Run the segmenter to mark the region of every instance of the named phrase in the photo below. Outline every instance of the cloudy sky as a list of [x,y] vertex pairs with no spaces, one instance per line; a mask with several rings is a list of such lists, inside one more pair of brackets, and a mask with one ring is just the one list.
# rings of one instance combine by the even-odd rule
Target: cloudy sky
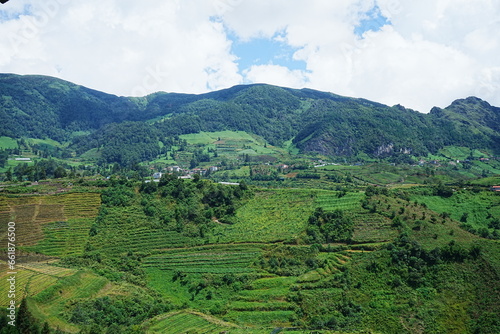
[[45,0],[11,0],[0,6],[0,72],[49,75],[117,95],[140,96],[157,91],[200,93],[246,83],[266,83],[297,88],[306,87],[348,96],[361,97],[390,105],[399,104],[424,112],[435,106],[446,107],[455,99],[474,95],[500,107],[500,0],[193,0]]

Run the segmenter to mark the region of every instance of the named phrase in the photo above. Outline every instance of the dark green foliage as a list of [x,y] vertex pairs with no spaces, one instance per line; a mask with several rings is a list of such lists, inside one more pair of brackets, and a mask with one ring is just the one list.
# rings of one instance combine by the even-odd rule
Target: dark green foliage
[[299,172],[296,177],[298,178],[315,179],[320,179],[322,175],[315,173]]
[[101,163],[116,163],[122,166],[130,167],[135,165],[140,162],[154,158],[160,153],[159,140],[159,134],[153,127],[141,122],[123,122],[125,123],[113,124],[105,126],[91,135],[77,138],[73,141],[73,146],[80,154],[90,149],[95,148],[101,149]]
[[74,323],[88,326],[97,325],[100,327],[109,327],[108,330],[112,329],[116,330],[122,327],[127,327],[138,324],[147,319],[170,310],[170,308],[161,300],[146,294],[138,294],[130,297],[114,297],[112,298],[107,296],[77,303],[69,316],[69,320]]
[[[259,135],[272,145],[280,145],[285,141],[292,139],[294,144],[304,152],[315,152],[327,155],[356,156],[359,152],[374,157],[389,157],[394,163],[412,163],[410,155],[421,156],[436,152],[445,146],[451,145],[498,150],[500,142],[499,130],[500,110],[476,98],[459,99],[446,109],[433,109],[430,114],[424,114],[398,106],[392,107],[361,99],[355,99],[306,89],[298,90],[265,85],[238,86],[221,91],[198,95],[157,93],[144,98],[117,97],[88,89],[57,79],[39,76],[20,76],[3,74],[0,78],[0,86],[3,96],[0,102],[0,120],[4,126],[0,134],[16,138],[22,137],[49,138],[67,142],[74,131],[96,132],[74,140],[73,148],[81,154],[91,148],[101,149],[102,162],[116,162],[124,166],[149,159],[159,154],[158,140],[166,137],[203,131],[240,130]],[[194,156],[193,164],[208,160],[210,157],[204,153]],[[161,122],[149,125],[143,122],[161,118]],[[115,124],[123,122],[127,124],[122,127]],[[40,147],[40,151],[47,152],[46,148]]]
[[340,210],[328,212],[319,207],[314,212],[309,218],[306,232],[309,238],[310,243],[326,243],[343,241],[345,242],[351,240],[354,227],[352,220]]
[[116,185],[118,186],[108,188],[102,192],[101,199],[103,204],[107,206],[126,206],[130,205],[132,200],[134,197],[134,192],[128,187],[124,185]]
[[28,180],[31,181],[35,181],[44,180],[50,178],[62,178],[67,176],[67,169],[69,166],[56,161],[51,159],[43,159],[35,162],[34,166],[28,166],[28,164],[20,164],[16,166],[12,172],[10,172],[11,179],[13,174],[16,177],[18,181]]
[[21,76],[3,73],[0,77],[0,86],[3,96],[0,102],[0,120],[3,125],[0,135],[19,137],[51,138],[59,141],[68,139],[72,131],[97,129],[107,123],[122,121],[133,114],[138,112],[138,107],[130,102],[128,98],[121,98],[85,88],[59,79],[41,76]]
[[453,195],[453,191],[451,187],[446,186],[441,182],[438,183],[438,184],[434,186],[434,191],[435,195],[442,197],[450,197]]
[[19,308],[17,312],[16,324],[19,334],[29,334],[38,333],[39,329],[39,325],[32,315],[28,308],[27,301],[26,299],[23,299],[20,304]]
[[442,247],[438,247],[428,251],[424,249],[417,241],[410,239],[408,235],[403,233],[394,243],[388,244],[387,249],[390,251],[392,262],[395,266],[402,277],[411,286],[415,288],[428,285],[428,281],[432,278],[433,272],[437,269],[436,265],[443,263],[459,263],[469,259],[477,259],[481,253],[481,247],[474,245],[467,249],[453,241]]
[[49,334],[51,333],[50,328],[47,322],[45,322],[40,333],[43,334]]

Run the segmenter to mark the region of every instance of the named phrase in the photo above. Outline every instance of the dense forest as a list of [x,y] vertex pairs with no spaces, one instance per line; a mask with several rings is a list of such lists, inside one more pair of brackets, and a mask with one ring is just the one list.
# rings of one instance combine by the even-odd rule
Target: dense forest
[[[93,148],[103,149],[103,161],[126,165],[151,157],[158,149],[154,141],[160,142],[165,138],[184,134],[228,130],[243,131],[261,136],[272,145],[279,146],[290,140],[303,152],[314,152],[326,155],[356,156],[361,153],[374,157],[394,156],[402,153],[420,156],[436,152],[443,147],[452,145],[491,150],[497,153],[500,146],[498,131],[500,120],[500,108],[492,107],[486,102],[473,97],[456,101],[444,109],[435,108],[427,115],[399,106],[390,107],[374,102],[305,89],[300,90],[264,85],[238,86],[224,90],[198,95],[163,93],[157,93],[141,98],[118,97],[95,91],[54,78],[37,76],[18,76],[5,74],[0,76],[0,89],[2,93],[0,112],[1,127],[0,136],[43,138],[55,139],[61,142],[72,142],[73,148],[80,153]],[[116,145],[117,141],[108,138],[122,138],[130,154],[125,156]],[[136,147],[131,147],[127,137],[135,138]],[[123,122],[136,122],[124,125],[117,125]]]

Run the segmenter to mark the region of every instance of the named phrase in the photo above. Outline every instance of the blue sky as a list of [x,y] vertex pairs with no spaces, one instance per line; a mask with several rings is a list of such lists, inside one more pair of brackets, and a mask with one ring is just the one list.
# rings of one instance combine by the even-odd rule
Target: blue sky
[[[232,44],[231,50],[238,58],[237,62],[240,73],[253,66],[273,64],[285,67],[291,70],[301,70],[305,71],[307,68],[307,63],[303,60],[298,60],[294,59],[294,53],[298,51],[299,47],[293,47],[286,43],[286,32],[282,31],[277,32],[274,36],[268,37],[256,37],[249,40],[242,40],[228,29],[226,33]],[[389,20],[383,16],[378,6],[375,6],[363,14],[363,18],[358,25],[353,27],[353,31],[359,38],[363,38],[363,34],[369,31],[377,32],[384,26],[390,24]]]
[[21,15],[30,15],[31,13],[31,6],[27,4],[20,8],[16,8],[15,10],[7,11],[0,7],[0,22],[4,22],[13,20],[17,20],[19,19]]
[[477,96],[500,107],[500,1],[482,0],[307,0],[151,0],[138,2],[134,0],[39,1],[35,0],[11,0],[0,6],[0,72],[50,75],[116,95],[141,96],[158,91],[200,93],[241,84],[258,82],[297,88],[306,87],[338,94],[365,98],[390,105],[399,104],[427,113],[434,106],[445,107],[458,98]]
[[375,6],[369,10],[364,13],[365,17],[361,20],[359,24],[354,27],[355,34],[362,38],[364,33],[371,31],[375,32],[379,31],[382,27],[386,25],[390,25],[390,21],[385,17],[383,15],[380,10],[379,6]]
[[283,36],[279,33],[270,38],[255,38],[248,41],[243,41],[233,34],[228,33],[228,37],[232,42],[232,51],[238,58],[237,62],[240,72],[254,65],[262,65],[271,64],[283,66],[293,70],[306,70],[306,62],[304,61],[294,59],[294,54],[298,49],[291,46],[282,40]]

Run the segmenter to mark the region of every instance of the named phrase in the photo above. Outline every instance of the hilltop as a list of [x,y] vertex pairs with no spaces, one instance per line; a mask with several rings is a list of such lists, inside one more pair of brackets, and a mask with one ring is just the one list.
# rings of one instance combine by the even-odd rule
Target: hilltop
[[[474,97],[456,101],[444,109],[435,108],[427,115],[398,105],[391,107],[363,99],[345,97],[308,89],[293,89],[260,84],[239,86],[199,95],[158,92],[144,97],[120,97],[93,90],[51,77],[2,74],[0,78],[0,120],[3,124],[0,135],[17,139],[22,137],[55,140],[61,143],[73,143],[72,150],[82,153],[91,149],[106,146],[107,142],[99,141],[99,137],[116,134],[117,124],[132,122],[138,145],[150,145],[153,140],[161,142],[176,135],[230,130],[241,131],[260,136],[271,145],[281,147],[289,142],[303,153],[317,153],[329,156],[341,156],[352,157],[363,153],[371,157],[387,157],[402,153],[420,156],[434,153],[446,146],[459,146],[475,149],[485,149],[498,154],[500,139],[499,131],[500,109]],[[145,133],[147,138],[141,138],[141,133]]]

